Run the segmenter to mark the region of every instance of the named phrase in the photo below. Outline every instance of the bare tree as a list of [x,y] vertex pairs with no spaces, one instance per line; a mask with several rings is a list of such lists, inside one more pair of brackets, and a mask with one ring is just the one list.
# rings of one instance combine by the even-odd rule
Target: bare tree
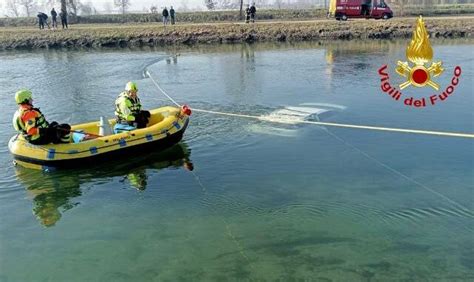
[[79,7],[80,13],[82,15],[89,15],[96,14],[96,10],[91,2],[86,2],[88,3],[81,3]]
[[222,9],[238,9],[240,4],[241,0],[220,0],[216,2],[216,6]]
[[122,14],[126,14],[125,13],[127,9],[130,5],[130,0],[114,0],[114,4],[115,6],[120,8],[122,12]]
[[239,16],[242,21],[243,9],[243,0],[240,0],[240,9]]
[[9,13],[10,13],[15,17],[19,17],[19,13],[18,0],[8,0],[6,4],[6,8]]
[[56,5],[61,3],[61,1],[59,0],[48,0],[44,1],[45,3],[45,7],[48,9],[54,7]]
[[72,14],[75,16],[79,15],[78,14],[78,9],[79,9],[81,4],[79,0],[68,0],[68,7],[72,10]]
[[281,7],[283,3],[283,1],[281,0],[275,0],[275,4],[279,10],[280,8],[281,10]]
[[35,1],[33,0],[19,0],[18,4],[21,6],[22,6],[26,9],[25,10],[27,17],[30,17],[30,14],[33,9],[34,9],[35,5]]
[[216,4],[215,0],[204,0],[204,3],[208,10],[214,10],[216,6]]
[[149,11],[153,14],[157,14],[158,12],[158,8],[156,6],[152,5],[149,10],[151,10]]
[[67,7],[66,0],[61,0],[61,11],[62,15],[67,15]]

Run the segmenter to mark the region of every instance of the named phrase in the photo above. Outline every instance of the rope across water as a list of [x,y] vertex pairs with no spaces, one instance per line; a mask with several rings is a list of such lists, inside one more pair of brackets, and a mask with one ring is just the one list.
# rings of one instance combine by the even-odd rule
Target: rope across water
[[[428,135],[432,135],[452,137],[474,138],[474,134],[470,133],[445,132],[443,131],[432,131],[412,129],[395,128],[360,125],[327,122],[313,121],[300,120],[298,121],[294,121],[294,123],[310,124],[324,126],[341,127],[345,128],[362,129],[380,131],[385,131],[403,133],[421,134]],[[276,123],[288,123],[285,121],[278,121],[278,119],[270,118],[263,116],[256,116],[244,114],[229,113],[213,111],[198,109],[192,109],[196,112],[201,112],[222,115],[240,117],[245,118],[249,118]]]
[[[447,137],[470,138],[474,138],[474,133],[444,132],[446,131],[433,131],[413,129],[396,128],[388,127],[384,127],[365,125],[361,125],[338,123],[316,121],[296,120],[292,123],[310,124],[314,125],[335,127],[370,130],[377,131],[404,133],[440,136]],[[231,113],[215,111],[200,109],[193,108],[192,111],[199,112],[220,115],[237,117],[244,118],[248,118],[275,123],[288,123],[288,121],[284,121],[269,117],[235,113]],[[172,102],[177,106],[180,107],[182,106],[178,103],[164,91],[152,77],[149,71],[146,71],[146,73],[151,80],[158,89]]]

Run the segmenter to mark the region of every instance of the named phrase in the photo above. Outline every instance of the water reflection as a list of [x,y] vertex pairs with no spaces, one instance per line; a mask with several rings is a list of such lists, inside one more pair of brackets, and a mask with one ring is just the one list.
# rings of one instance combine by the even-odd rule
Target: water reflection
[[173,64],[177,64],[178,60],[177,62],[177,55],[175,54],[171,56],[166,58],[166,60],[165,58],[166,62],[168,65],[172,63],[170,62],[173,62]]
[[[246,43],[238,44],[220,44],[212,45],[206,44],[170,46],[161,47],[151,47],[141,48],[140,51],[159,51],[163,50],[170,54],[191,52],[204,54],[209,53],[235,53],[242,52],[245,47],[257,52],[272,50],[272,51],[281,50],[296,50],[336,48],[343,53],[345,49],[354,55],[357,55],[357,50],[363,53],[378,52],[391,53],[405,49],[410,39],[398,39],[396,40],[354,40],[348,41],[344,40],[336,41],[317,41],[295,42],[264,42],[256,44],[250,44]],[[467,44],[468,45],[472,44],[472,39],[467,38],[451,39],[445,39],[435,38],[430,40],[433,45],[450,45],[455,46]],[[122,49],[117,49],[116,52],[121,52]]]
[[146,189],[148,176],[156,171],[168,168],[174,168],[176,169],[183,168],[192,172],[194,166],[190,159],[191,150],[184,143],[180,143],[165,151],[149,155],[145,157],[133,159],[126,162],[111,162],[105,167],[98,167],[80,170],[70,170],[47,173],[39,170],[35,170],[17,167],[16,172],[17,179],[22,183],[33,203],[33,213],[38,219],[41,224],[46,227],[54,226],[61,218],[64,213],[69,210],[80,204],[76,198],[82,195],[81,185],[109,181],[114,177],[122,177],[121,182],[127,182],[137,190],[142,191]]
[[251,72],[255,72],[255,48],[251,45],[247,44],[243,44],[241,50],[241,58],[244,59],[245,57],[245,62],[244,62],[246,66],[246,70]]
[[325,74],[326,75],[325,84],[326,87],[329,87],[333,79],[334,65],[334,50],[331,48],[327,48],[325,52],[325,59],[326,63]]
[[72,110],[72,114],[82,111],[80,110],[86,108],[94,101],[90,96],[91,91],[88,84],[97,75],[92,68],[86,71],[77,66],[84,64],[90,63],[82,57],[82,53],[76,52],[48,52],[43,54],[43,60],[38,62],[40,68],[48,74],[42,77],[36,77],[38,83],[43,86],[39,94],[49,98],[53,97],[59,101],[64,106],[54,112],[55,116],[66,107]]
[[264,72],[258,71],[258,65],[257,63],[259,59],[258,54],[256,51],[257,45],[249,44],[240,44],[227,49],[226,47],[224,50],[229,51],[238,48],[236,53],[240,53],[240,58],[238,59],[232,55],[230,56],[219,56],[218,58],[220,61],[221,69],[220,73],[225,74],[226,77],[234,77],[239,79],[223,79],[225,93],[239,101],[243,100],[246,97],[251,97],[258,93],[262,92],[262,85],[264,85],[266,81]]

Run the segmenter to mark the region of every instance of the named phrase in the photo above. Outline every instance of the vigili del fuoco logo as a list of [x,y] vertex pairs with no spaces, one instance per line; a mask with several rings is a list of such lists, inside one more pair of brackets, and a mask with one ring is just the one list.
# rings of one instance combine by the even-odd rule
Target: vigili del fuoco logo
[[429,86],[438,92],[440,88],[439,84],[433,79],[439,76],[444,72],[441,61],[433,62],[433,50],[430,43],[428,34],[425,27],[422,17],[420,16],[413,34],[412,39],[406,50],[406,56],[411,65],[407,62],[398,61],[396,69],[396,73],[405,78],[407,80],[399,85],[400,90],[390,84],[387,69],[387,65],[383,65],[378,71],[381,78],[381,90],[391,96],[395,101],[402,101],[406,106],[421,107],[425,107],[428,105],[435,105],[440,102],[445,100],[454,92],[455,88],[459,83],[459,79],[461,75],[461,67],[457,65],[454,69],[450,85],[447,86],[441,94],[434,94],[428,97],[403,97],[402,90],[410,86],[417,87],[422,87]]

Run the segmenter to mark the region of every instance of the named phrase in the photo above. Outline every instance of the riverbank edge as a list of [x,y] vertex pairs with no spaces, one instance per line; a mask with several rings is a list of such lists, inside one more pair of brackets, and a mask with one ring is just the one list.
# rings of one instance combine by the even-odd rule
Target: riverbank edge
[[[133,47],[148,46],[210,44],[269,42],[288,42],[338,40],[369,40],[411,38],[416,22],[416,18],[401,18],[386,21],[380,20],[351,20],[346,22],[331,20],[297,21],[285,22],[262,22],[254,24],[229,23],[199,24],[187,24],[164,27],[160,24],[112,25],[76,25],[67,30],[38,30],[34,28],[0,28],[0,50],[55,48],[86,47],[98,48],[103,47]],[[425,18],[425,23],[431,38],[474,38],[474,17],[457,17],[455,18]]]

